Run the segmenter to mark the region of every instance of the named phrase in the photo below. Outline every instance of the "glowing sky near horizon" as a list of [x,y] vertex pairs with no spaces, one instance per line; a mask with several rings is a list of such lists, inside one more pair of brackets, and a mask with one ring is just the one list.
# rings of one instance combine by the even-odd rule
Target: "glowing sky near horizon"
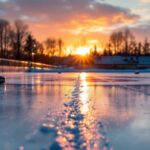
[[82,43],[78,42],[82,39],[85,39],[92,43],[93,41],[97,42],[104,43],[111,32],[117,29],[121,29],[123,28],[130,27],[134,34],[136,35],[137,39],[143,39],[150,36],[150,16],[149,12],[150,6],[150,0],[89,0],[0,0],[0,18],[8,19],[12,21],[16,19],[21,19],[29,24],[30,29],[37,38],[42,41],[47,37],[59,37],[70,43],[82,45]]

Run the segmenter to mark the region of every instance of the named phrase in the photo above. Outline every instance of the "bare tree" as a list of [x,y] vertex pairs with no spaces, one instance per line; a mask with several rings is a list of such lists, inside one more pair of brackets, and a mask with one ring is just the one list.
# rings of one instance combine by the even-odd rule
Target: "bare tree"
[[112,55],[113,54],[112,51],[112,44],[109,42],[106,46],[105,50],[104,48],[104,53],[102,54],[107,55]]
[[8,21],[6,20],[0,19],[0,53],[1,57],[3,57],[6,50],[7,50],[9,43],[9,38],[10,26]]
[[44,53],[44,47],[43,43],[38,42],[37,45],[38,54],[43,55]]
[[133,41],[135,41],[135,38],[129,29],[126,29],[123,34],[124,46],[123,50],[124,48],[123,52],[124,50],[124,54],[129,54],[130,52],[129,53],[130,49],[130,46]]
[[116,54],[120,52],[123,42],[123,33],[120,31],[116,32],[113,32],[110,37],[110,42],[113,47],[114,53]]
[[21,50],[22,52],[24,47],[25,41],[26,39],[28,34],[29,34],[28,30],[28,26],[23,22],[20,20],[16,20],[14,24],[14,41],[13,39],[14,43],[14,48],[16,51],[16,59],[18,59],[19,61],[21,54]]
[[58,43],[59,55],[60,58],[62,55],[62,48],[64,44],[61,38],[60,40],[59,38]]
[[135,40],[132,40],[131,42],[130,40],[128,53],[130,55],[137,55],[138,53],[138,49],[137,42]]
[[146,38],[143,45],[143,54],[146,55],[150,54],[150,44]]
[[138,44],[138,55],[142,55],[142,43],[140,41]]
[[115,54],[122,54],[124,55],[135,54],[135,49],[137,52],[137,44],[135,38],[129,29],[125,29],[124,31],[119,31],[113,32],[110,36],[110,40],[109,44],[110,43],[112,47],[112,53]]
[[48,40],[47,38],[45,42],[46,48],[48,52],[51,57],[55,56],[55,55],[57,51],[56,45],[57,43],[55,39],[52,39],[48,38]]

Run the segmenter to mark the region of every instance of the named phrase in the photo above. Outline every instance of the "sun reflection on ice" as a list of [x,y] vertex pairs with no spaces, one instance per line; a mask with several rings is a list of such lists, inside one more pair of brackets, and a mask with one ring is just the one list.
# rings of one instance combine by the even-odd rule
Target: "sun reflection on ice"
[[99,129],[98,128],[97,121],[94,120],[96,119],[94,113],[92,106],[92,101],[90,100],[89,87],[87,80],[87,76],[88,77],[86,73],[81,73],[80,76],[80,92],[79,96],[80,110],[81,112],[84,116],[84,118],[81,123],[80,129],[84,138],[84,143],[87,150],[94,149],[92,150],[96,150],[100,149],[99,145],[100,139],[100,134],[98,132]]
[[50,148],[52,150],[58,149],[71,150],[77,150],[82,149],[91,150],[104,150],[102,149],[110,150],[109,148],[109,144],[106,136],[104,134],[103,136],[104,128],[103,130],[104,125],[102,122],[98,122],[96,116],[95,111],[93,108],[93,100],[90,99],[91,94],[90,93],[90,88],[88,84],[88,79],[87,81],[88,75],[85,73],[81,73],[75,82],[75,84],[71,93],[71,98],[68,102],[63,104],[63,106],[62,110],[59,110],[53,113],[55,115],[53,116],[51,111],[51,116],[46,124],[43,123],[40,129],[41,132],[45,134],[46,133],[51,133],[51,132],[55,135],[56,135],[54,142],[51,143]]
[[87,74],[85,73],[81,73],[80,76],[80,80],[81,84],[80,82],[81,86],[80,84],[81,87],[79,97],[80,102],[81,100],[81,106],[82,104],[81,111],[84,115],[85,114],[89,112],[89,94],[87,93],[89,93],[88,89],[89,91],[87,80],[86,82]]

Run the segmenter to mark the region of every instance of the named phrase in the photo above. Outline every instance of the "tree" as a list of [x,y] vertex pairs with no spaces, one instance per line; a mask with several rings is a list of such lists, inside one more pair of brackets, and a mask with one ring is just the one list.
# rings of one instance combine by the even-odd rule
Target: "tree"
[[123,41],[123,33],[120,31],[116,32],[113,32],[110,37],[110,42],[113,47],[114,53],[115,54],[120,53],[121,48]]
[[10,31],[9,33],[10,29],[10,26],[8,21],[6,20],[0,19],[0,56],[3,57],[5,52],[5,50],[7,50],[9,43],[9,35]]
[[28,54],[28,57],[29,61],[32,61],[32,56],[37,49],[37,43],[36,39],[33,38],[32,35],[29,34],[26,39],[25,46],[25,50]]
[[55,39],[51,39],[50,38],[46,39],[45,43],[47,51],[48,51],[48,53],[51,57],[55,56],[55,55],[57,51],[56,45],[57,43]]
[[[119,54],[126,55],[135,54],[135,49],[137,52],[137,44],[135,40],[135,38],[129,29],[125,29],[124,31],[118,31],[114,32],[110,35],[110,39],[109,42],[111,45],[111,50],[113,54]],[[107,47],[106,51],[108,49],[108,45]]]
[[148,55],[150,52],[150,45],[147,39],[145,39],[143,46],[143,53],[144,55]]
[[142,43],[140,41],[138,44],[138,55],[142,55]]
[[60,58],[62,55],[62,48],[64,43],[63,42],[60,38],[58,41],[59,56]]
[[16,50],[15,55],[16,55],[16,59],[19,60],[21,55],[21,51],[23,51],[24,47],[25,41],[29,33],[28,31],[28,27],[25,23],[20,20],[16,20],[14,24],[14,30],[13,34],[15,35],[13,35],[14,41],[13,39],[14,50]]
[[132,42],[135,41],[135,38],[129,29],[126,29],[125,31],[124,29],[123,36],[124,45],[123,50],[124,48],[123,53],[127,55],[130,53],[130,47]]
[[130,55],[137,55],[138,53],[138,48],[137,43],[134,39],[133,41],[130,41],[128,53]]
[[38,54],[43,55],[44,53],[44,48],[43,43],[38,42],[37,45]]
[[112,55],[112,46],[110,42],[109,42],[106,47],[106,49],[104,49],[104,55],[108,56],[106,55]]

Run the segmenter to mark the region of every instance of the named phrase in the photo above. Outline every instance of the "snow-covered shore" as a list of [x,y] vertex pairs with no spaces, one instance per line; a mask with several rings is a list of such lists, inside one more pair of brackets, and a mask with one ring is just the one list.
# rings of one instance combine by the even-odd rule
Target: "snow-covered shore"
[[137,72],[146,73],[150,73],[150,69],[137,69],[139,70],[133,69],[99,69],[95,68],[91,69],[82,69],[66,68],[61,68],[45,69],[39,69],[33,68],[28,70],[27,71],[27,72],[31,72],[32,74],[32,72],[37,73],[62,73],[75,72],[80,73],[80,72],[95,73],[133,73],[139,71]]

